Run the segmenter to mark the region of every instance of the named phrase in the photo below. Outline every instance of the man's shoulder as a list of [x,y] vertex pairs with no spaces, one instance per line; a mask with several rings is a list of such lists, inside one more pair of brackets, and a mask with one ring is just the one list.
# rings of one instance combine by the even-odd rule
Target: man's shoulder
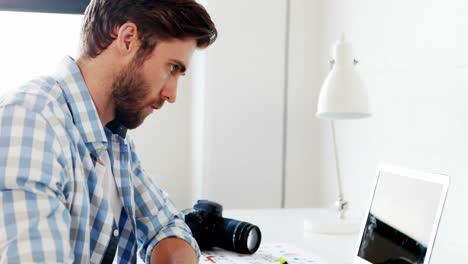
[[10,106],[16,107],[20,107],[32,112],[43,115],[46,118],[51,115],[57,117],[64,116],[64,106],[66,106],[66,101],[61,88],[55,79],[49,76],[43,76],[30,80],[17,88],[9,91],[0,97],[0,109]]

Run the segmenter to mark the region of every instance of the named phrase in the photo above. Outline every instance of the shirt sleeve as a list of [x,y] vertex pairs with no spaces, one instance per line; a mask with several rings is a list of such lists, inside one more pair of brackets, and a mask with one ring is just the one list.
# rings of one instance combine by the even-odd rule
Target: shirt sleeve
[[152,251],[156,244],[165,238],[170,237],[177,237],[183,239],[191,245],[199,258],[200,251],[197,243],[193,237],[189,228],[185,223],[183,214],[176,208],[171,198],[160,188],[153,181],[142,168],[137,155],[134,150],[134,144],[130,140],[131,157],[134,176],[135,199],[136,207],[137,237],[139,245],[139,256],[147,263],[149,263]]
[[19,106],[10,105],[0,108],[0,250],[0,263],[73,263],[73,255],[70,248],[69,235],[70,215],[65,205],[65,196],[63,191],[65,175],[64,163],[60,161],[60,152],[61,148],[52,129],[43,116]]

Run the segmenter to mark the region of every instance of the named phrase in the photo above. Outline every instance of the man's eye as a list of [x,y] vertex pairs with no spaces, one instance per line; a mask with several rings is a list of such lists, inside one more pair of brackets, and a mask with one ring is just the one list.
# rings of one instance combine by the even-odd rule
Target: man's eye
[[177,73],[178,72],[180,68],[179,66],[175,64],[171,64],[170,67],[170,73],[173,74]]

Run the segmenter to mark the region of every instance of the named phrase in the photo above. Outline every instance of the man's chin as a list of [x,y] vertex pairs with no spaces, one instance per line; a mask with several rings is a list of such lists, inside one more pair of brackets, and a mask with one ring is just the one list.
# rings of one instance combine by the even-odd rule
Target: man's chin
[[128,129],[134,129],[140,126],[143,122],[145,118],[146,117],[140,117],[138,118],[124,118],[119,119],[119,121],[122,125]]
[[143,111],[142,110],[138,111],[125,111],[121,110],[116,112],[116,118],[120,123],[121,124],[128,129],[134,129],[140,126],[144,121],[151,113],[153,111],[149,112]]

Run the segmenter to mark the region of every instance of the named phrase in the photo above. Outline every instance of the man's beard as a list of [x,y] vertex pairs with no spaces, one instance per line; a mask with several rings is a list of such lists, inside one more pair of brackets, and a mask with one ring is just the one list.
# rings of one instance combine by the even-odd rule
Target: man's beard
[[144,101],[149,93],[149,86],[145,81],[141,73],[141,67],[135,63],[131,63],[121,71],[112,84],[112,98],[115,105],[115,118],[124,126],[129,129],[133,129],[142,124],[146,116],[143,111],[145,107]]

